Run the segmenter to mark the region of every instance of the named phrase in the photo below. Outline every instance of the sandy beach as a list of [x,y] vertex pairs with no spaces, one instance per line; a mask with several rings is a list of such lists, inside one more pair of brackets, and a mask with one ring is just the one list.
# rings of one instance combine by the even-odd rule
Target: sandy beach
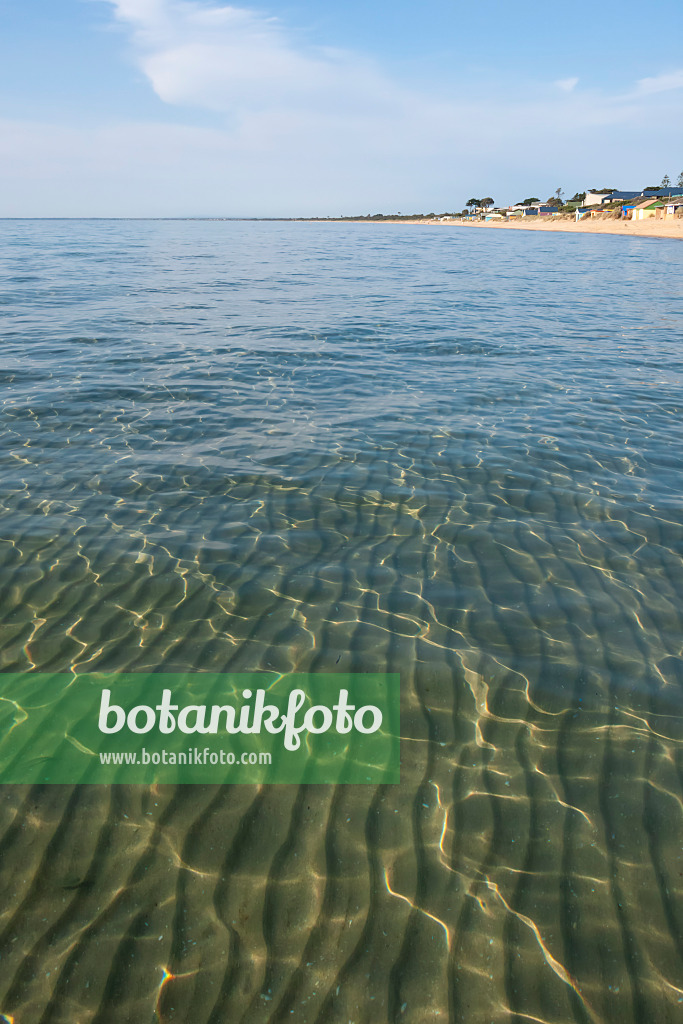
[[[590,233],[606,233],[640,237],[644,236],[651,237],[683,239],[683,219],[671,218],[664,220],[650,219],[639,221],[608,219],[603,220],[593,219],[576,222],[544,219],[527,218],[523,222],[515,221],[500,223],[495,221],[483,222],[461,221],[440,221],[435,223],[440,225],[459,224],[457,225],[485,228],[497,228],[505,230],[554,231]],[[528,223],[529,219],[535,222]]]
[[518,230],[526,231],[547,232],[608,233],[636,237],[650,237],[683,239],[683,219],[671,218],[664,220],[651,219],[639,221],[600,219],[583,220],[578,222],[545,218],[537,220],[529,217],[518,220],[502,222],[494,221],[485,222],[481,221],[451,220],[440,221],[423,218],[411,220],[394,220],[370,221],[360,220],[353,223],[394,223],[427,225],[435,227],[463,227],[479,229]]

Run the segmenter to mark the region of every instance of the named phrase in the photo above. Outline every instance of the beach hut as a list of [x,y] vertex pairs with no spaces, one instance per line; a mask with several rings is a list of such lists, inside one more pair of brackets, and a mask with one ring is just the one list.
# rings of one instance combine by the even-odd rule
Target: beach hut
[[682,217],[683,215],[683,195],[669,197],[666,201],[666,205],[663,212],[663,215],[669,217],[675,216]]
[[647,199],[633,207],[631,220],[640,220],[654,218],[657,216],[657,211],[663,207],[662,201],[658,199]]

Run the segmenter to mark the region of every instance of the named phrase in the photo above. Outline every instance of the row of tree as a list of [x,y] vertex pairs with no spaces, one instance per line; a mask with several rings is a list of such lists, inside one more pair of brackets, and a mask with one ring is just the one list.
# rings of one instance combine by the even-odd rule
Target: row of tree
[[466,201],[466,207],[470,208],[473,210],[484,210],[489,208],[494,205],[494,199],[491,197],[486,197],[481,199],[471,198]]

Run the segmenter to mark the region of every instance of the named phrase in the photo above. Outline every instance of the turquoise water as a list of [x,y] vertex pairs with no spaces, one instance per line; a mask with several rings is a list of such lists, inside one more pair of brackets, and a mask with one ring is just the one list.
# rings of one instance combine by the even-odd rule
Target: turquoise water
[[1,671],[392,671],[402,680],[402,784],[398,787],[4,787],[0,820],[4,915],[0,943],[0,1011],[18,1024],[71,1021],[306,1022],[675,1022],[683,1019],[682,791],[683,787],[683,508],[680,440],[683,403],[683,251],[677,241],[392,225],[208,222],[4,222],[0,222],[2,334],[0,457]]

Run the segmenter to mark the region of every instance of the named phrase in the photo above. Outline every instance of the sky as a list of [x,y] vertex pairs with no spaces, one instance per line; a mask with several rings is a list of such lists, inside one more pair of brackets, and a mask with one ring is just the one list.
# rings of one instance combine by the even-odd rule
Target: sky
[[533,196],[545,199],[561,187],[567,197],[591,187],[640,188],[683,173],[683,7],[678,0],[661,0],[652,16],[633,0],[577,1],[567,10],[512,0],[481,0],[476,6],[451,0],[265,0],[257,5],[227,6],[217,0],[0,0],[0,217],[147,216],[313,216],[461,210],[468,198],[490,196],[502,206]]

